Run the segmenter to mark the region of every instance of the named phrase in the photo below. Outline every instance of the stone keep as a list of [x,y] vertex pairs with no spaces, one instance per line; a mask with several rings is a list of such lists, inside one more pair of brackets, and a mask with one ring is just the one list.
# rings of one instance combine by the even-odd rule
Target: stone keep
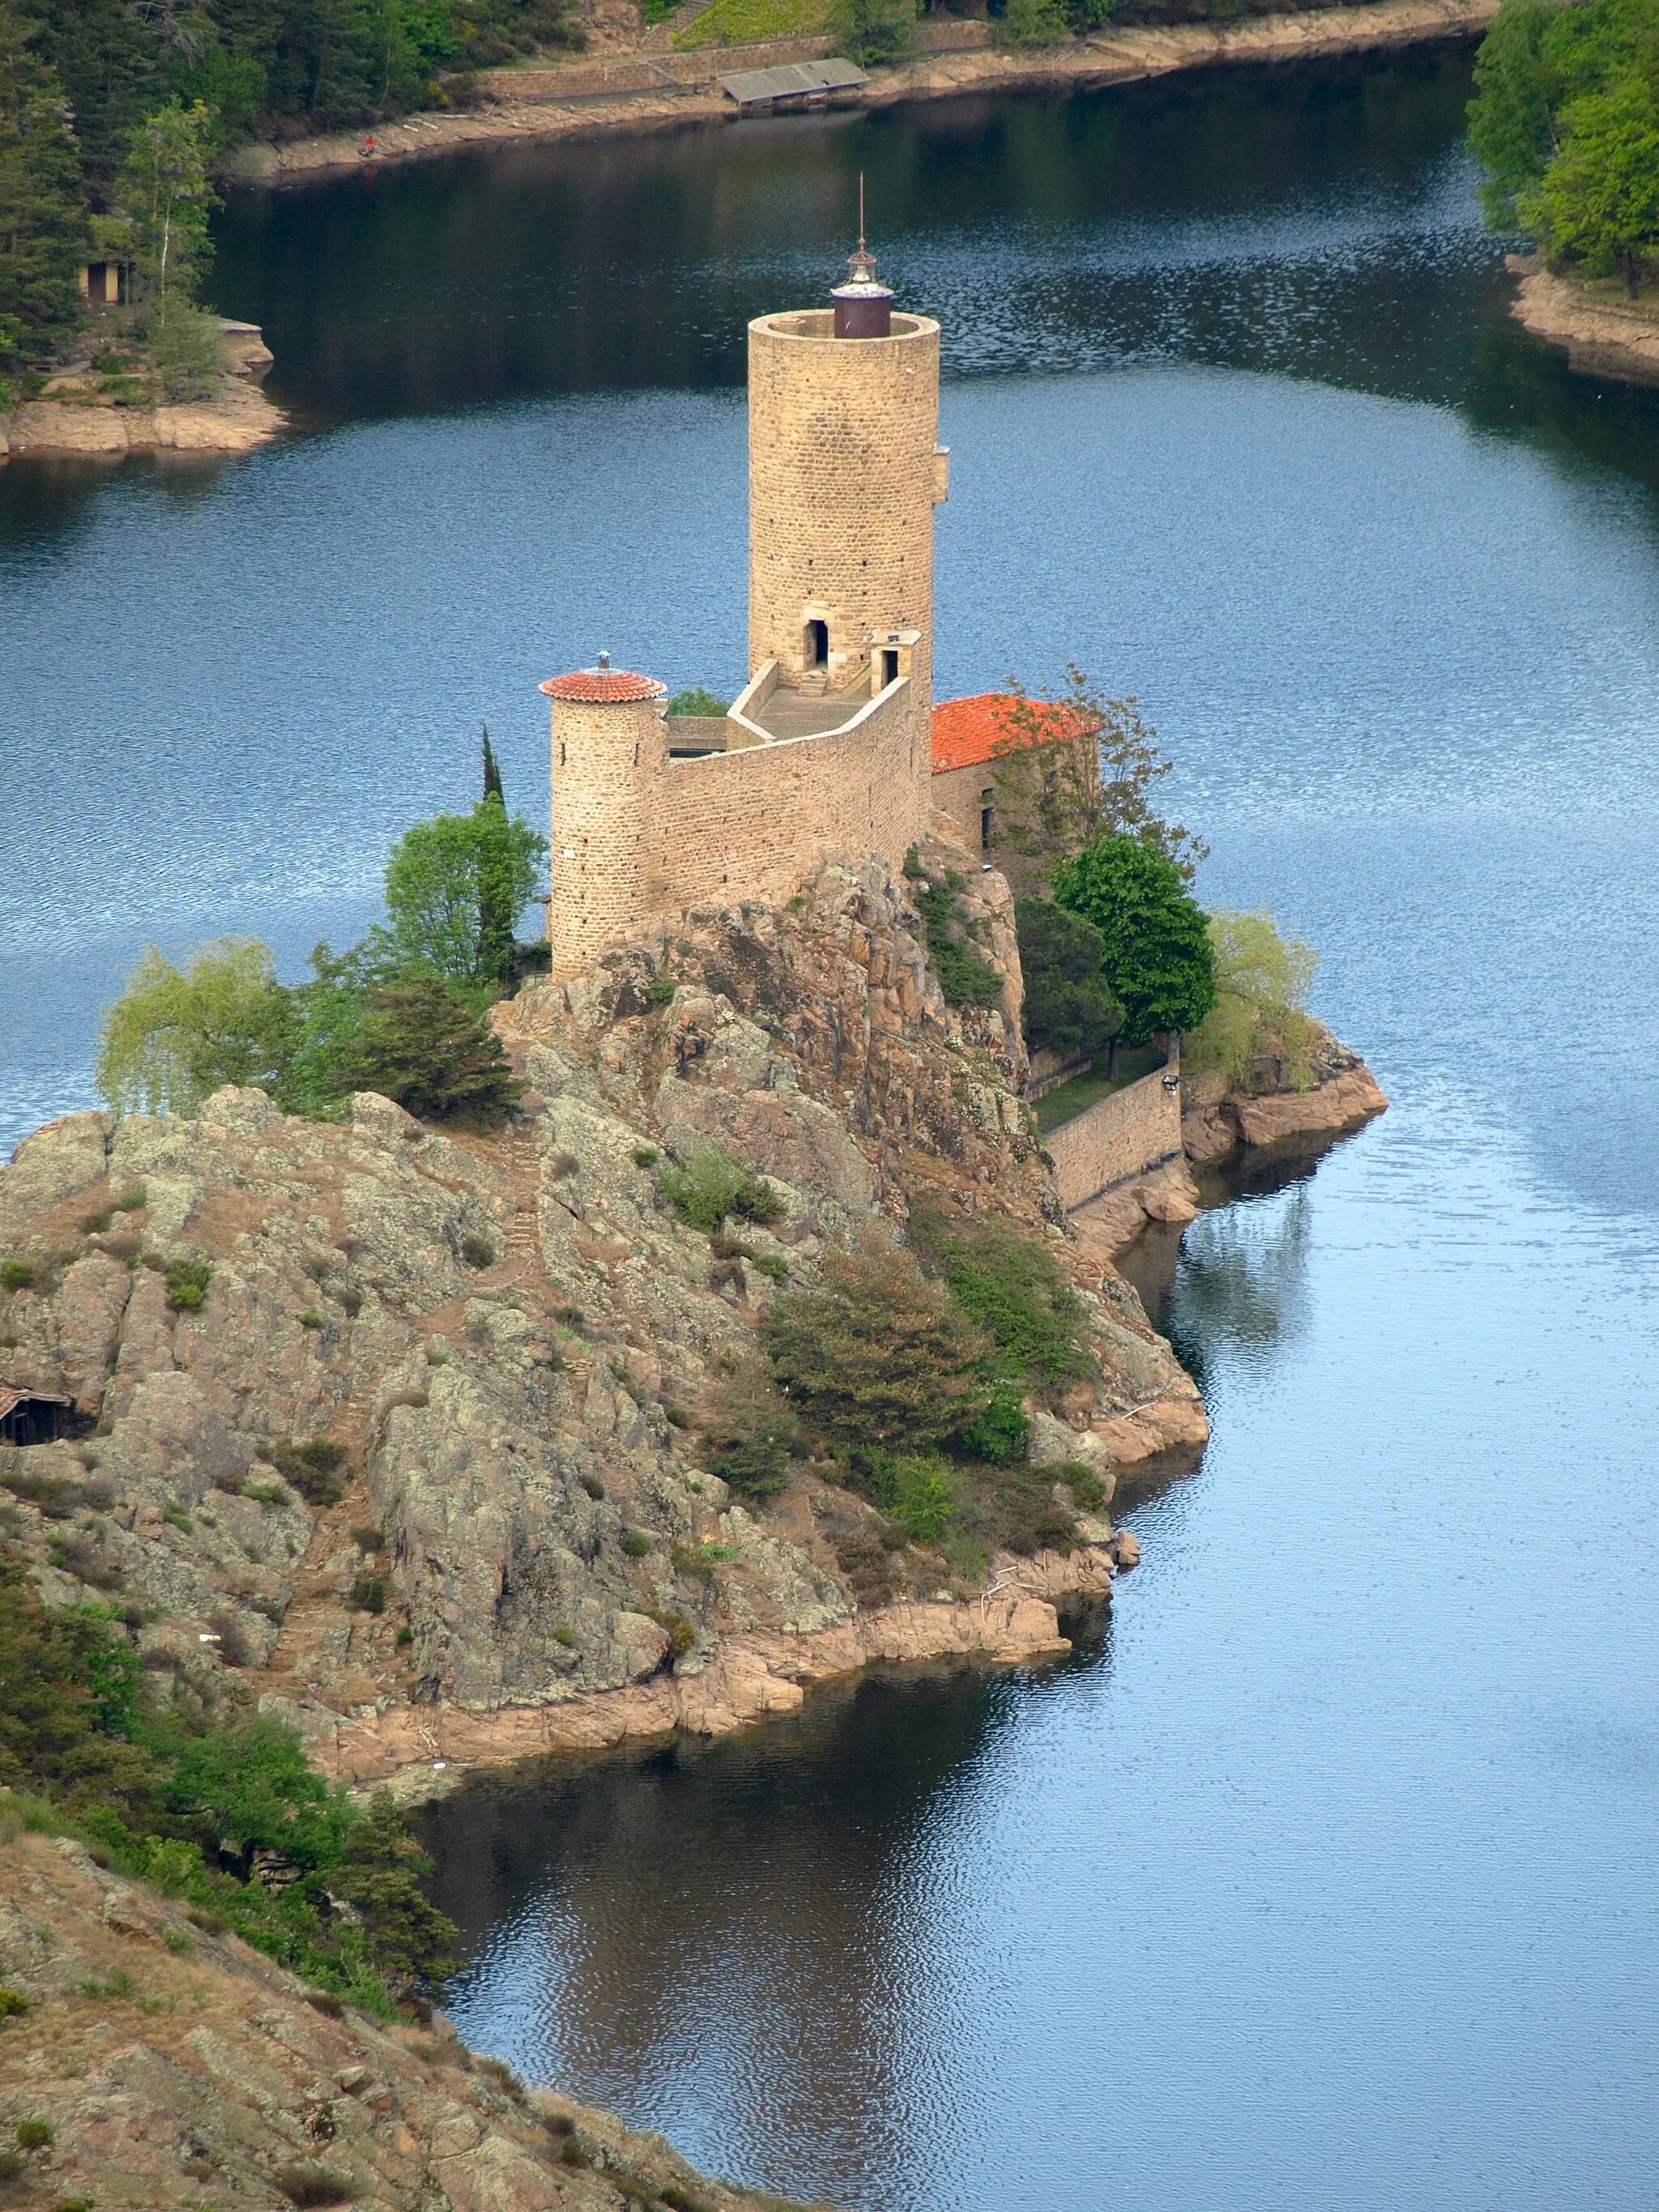
[[895,672],[909,676],[914,710],[925,735],[930,703],[934,504],[945,497],[946,456],[937,442],[940,329],[933,319],[893,313],[886,336],[838,337],[830,310],[762,316],[749,325],[750,538],[750,658],[751,672],[775,657],[784,686],[840,690],[880,649],[877,639],[906,637]]
[[666,686],[653,679],[609,667],[601,655],[599,666],[551,679],[540,686],[551,705],[552,830],[549,925],[553,977],[562,981],[580,971],[605,945],[625,935],[658,905],[656,800],[662,781],[665,745],[660,706]]

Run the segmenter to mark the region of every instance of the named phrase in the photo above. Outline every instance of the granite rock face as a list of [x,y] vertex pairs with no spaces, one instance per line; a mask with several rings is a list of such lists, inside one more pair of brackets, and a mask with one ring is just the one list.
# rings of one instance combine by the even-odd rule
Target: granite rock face
[[[816,1477],[753,1515],[706,1468],[696,1425],[718,1375],[750,1352],[759,1316],[782,1285],[811,1284],[832,1247],[899,1239],[919,1194],[1012,1216],[1061,1256],[1089,1311],[1102,1373],[1036,1425],[1034,1457],[1113,1467],[1205,1434],[1198,1395],[1124,1283],[1069,1239],[1019,1087],[1024,1071],[1011,902],[1000,877],[965,873],[959,912],[1006,980],[1002,1008],[953,1011],[942,998],[907,886],[877,866],[829,866],[788,908],[689,916],[675,939],[617,951],[572,986],[529,988],[495,1015],[527,1088],[520,1112],[500,1134],[440,1133],[371,1094],[337,1124],[284,1118],[258,1091],[222,1090],[194,1120],[78,1114],[35,1133],[0,1174],[0,1256],[22,1260],[33,1279],[0,1298],[0,1380],[73,1396],[83,1434],[4,1455],[11,1526],[55,1602],[95,1595],[126,1607],[158,1670],[172,1663],[182,1693],[210,1695],[216,1668],[238,1668],[264,1705],[323,1741],[345,1720],[398,1709],[533,1710],[698,1676],[732,1639],[823,1637],[859,1610],[834,1535],[869,1508]],[[777,1214],[721,1250],[677,1218],[660,1187],[665,1162],[713,1143],[763,1179]],[[927,845],[919,865],[940,872],[963,856]]]
[[0,2123],[9,2142],[21,2123],[49,2121],[52,2139],[30,2150],[12,2186],[34,2203],[90,2203],[106,2212],[220,2212],[220,2208],[349,2202],[367,2212],[614,2212],[663,2198],[725,2212],[785,2212],[777,2197],[759,2198],[694,2172],[659,2136],[629,2130],[613,2115],[522,2087],[496,2060],[473,2057],[439,2014],[429,2032],[315,2008],[294,1977],[231,1936],[203,1930],[175,1900],[101,1870],[81,1844],[15,1833],[0,1844],[0,1980],[27,2005],[6,2023],[0,2053]]

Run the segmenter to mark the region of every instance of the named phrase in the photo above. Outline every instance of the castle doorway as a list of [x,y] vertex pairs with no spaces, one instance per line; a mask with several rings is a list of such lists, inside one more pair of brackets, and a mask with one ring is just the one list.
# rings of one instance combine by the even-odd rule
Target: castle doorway
[[881,655],[881,684],[883,688],[896,680],[899,674],[899,654],[896,649],[883,649]]
[[805,625],[805,665],[809,670],[827,668],[829,658],[829,639],[827,622],[818,619],[809,619]]

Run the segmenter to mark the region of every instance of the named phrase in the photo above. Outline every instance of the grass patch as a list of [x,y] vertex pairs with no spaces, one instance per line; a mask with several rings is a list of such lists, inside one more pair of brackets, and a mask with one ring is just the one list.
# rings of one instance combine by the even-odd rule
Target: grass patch
[[1149,1044],[1121,1048],[1118,1056],[1116,1076],[1109,1078],[1106,1073],[1108,1054],[1098,1055],[1089,1069],[1058,1086],[1036,1103],[1034,1109],[1039,1133],[1046,1134],[1118,1091],[1165,1066],[1165,1057],[1160,1048]]
[[686,51],[709,46],[738,45],[781,36],[812,34],[830,29],[833,11],[832,0],[714,0],[714,3],[675,35],[672,43],[677,50]]

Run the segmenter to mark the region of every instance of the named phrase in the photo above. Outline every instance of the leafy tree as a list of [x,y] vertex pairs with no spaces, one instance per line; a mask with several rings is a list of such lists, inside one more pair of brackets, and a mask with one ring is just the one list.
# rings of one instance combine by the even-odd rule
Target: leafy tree
[[186,106],[175,96],[143,121],[131,134],[126,162],[115,187],[117,217],[107,233],[133,264],[150,328],[165,328],[172,307],[189,304],[211,257],[208,216],[218,199],[208,179],[208,163],[215,144],[211,112],[199,100]]
[[387,1790],[375,1790],[366,1810],[356,1814],[348,1826],[327,1886],[331,1895],[352,1905],[362,1916],[377,1968],[398,1991],[440,1984],[456,1966],[456,1925],[430,1903],[420,1886],[433,1867],[408,1832],[405,1819]]
[[1297,940],[1282,938],[1269,914],[1217,912],[1209,917],[1208,931],[1214,963],[1216,1003],[1182,1046],[1184,1056],[1194,1065],[1218,1067],[1235,1084],[1244,1079],[1251,1060],[1267,1054],[1289,1060],[1292,1079],[1300,1085],[1312,1080],[1311,1054],[1319,1034],[1304,1006],[1318,960],[1312,948]]
[[298,1734],[263,1715],[245,1729],[216,1731],[187,1744],[179,1757],[165,1791],[167,1807],[213,1853],[238,1865],[246,1880],[256,1850],[275,1851],[295,1866],[310,1872],[336,1866],[356,1816],[343,1786],[331,1787],[307,1763]]
[[334,1073],[342,1093],[365,1090],[387,1097],[419,1118],[462,1120],[481,1125],[498,1121],[516,1103],[523,1091],[494,1032],[438,977],[428,975],[374,986],[367,991],[361,1020],[337,1049]]
[[492,793],[465,815],[441,815],[410,828],[394,847],[386,866],[385,897],[392,924],[384,950],[390,963],[433,972],[461,985],[480,986],[504,981],[517,916],[534,892],[547,842],[520,817],[509,817],[500,797]]
[[1638,267],[1659,249],[1659,100],[1646,82],[1631,76],[1606,93],[1587,94],[1561,111],[1562,144],[1537,185],[1517,197],[1516,211],[1523,223],[1538,236],[1548,255],[1576,260],[1593,276],[1623,271],[1630,297],[1637,297]]
[[1152,788],[1173,766],[1156,748],[1156,731],[1142,721],[1136,700],[1103,697],[1076,665],[1067,664],[1066,689],[1057,696],[1030,694],[1012,678],[1000,715],[1004,732],[993,767],[996,818],[1001,839],[1030,864],[1030,874],[1046,882],[1058,866],[1105,836],[1129,835],[1170,858],[1188,878],[1208,849],[1182,826],[1166,823],[1151,805]]
[[152,1756],[125,1739],[136,1704],[138,1669],[136,1651],[114,1643],[104,1617],[93,1608],[45,1608],[22,1553],[0,1547],[0,1784],[24,1791],[50,1792],[72,1811],[108,1807],[129,1821],[141,1820],[155,1808],[158,1771]]
[[665,711],[669,717],[690,716],[711,718],[726,715],[730,703],[702,687],[694,687],[674,693],[668,701]]
[[1131,1043],[1196,1028],[1214,1005],[1215,988],[1213,958],[1204,913],[1187,892],[1181,867],[1164,854],[1131,835],[1103,837],[1055,870],[1055,902],[1090,921],[1101,933],[1104,948],[1103,972],[1114,995],[1126,1010],[1122,1034]]
[[785,1487],[791,1458],[803,1454],[806,1448],[799,1418],[791,1405],[781,1395],[764,1364],[751,1357],[738,1363],[717,1382],[709,1416],[703,1427],[710,1471],[728,1483],[737,1494],[754,1500],[769,1497]]
[[270,950],[255,939],[226,938],[204,944],[179,969],[153,946],[145,949],[118,999],[104,1013],[95,1080],[100,1091],[117,1111],[193,1113],[222,1084],[255,1085],[276,1092],[283,1083],[299,1035],[300,1017],[293,995],[276,981]]
[[1016,899],[1015,914],[1024,988],[1024,1024],[1027,1044],[1033,1052],[1047,1049],[1064,1057],[1098,1052],[1121,1025],[1124,1011],[1113,997],[1103,972],[1103,941],[1092,923],[1047,899],[1029,896]]
[[831,16],[831,27],[843,52],[862,68],[896,60],[910,50],[917,12],[915,0],[837,0]]
[[762,1343],[787,1399],[807,1425],[854,1455],[872,1446],[898,1452],[926,1450],[971,1422],[988,1396],[984,1374],[988,1340],[956,1310],[942,1286],[927,1280],[908,1253],[876,1251],[831,1256],[825,1263],[821,1288],[780,1295],[762,1320]]
[[39,33],[0,0],[0,372],[43,360],[79,325],[82,313],[77,272],[88,240],[87,207],[77,146],[59,81],[33,50]]

